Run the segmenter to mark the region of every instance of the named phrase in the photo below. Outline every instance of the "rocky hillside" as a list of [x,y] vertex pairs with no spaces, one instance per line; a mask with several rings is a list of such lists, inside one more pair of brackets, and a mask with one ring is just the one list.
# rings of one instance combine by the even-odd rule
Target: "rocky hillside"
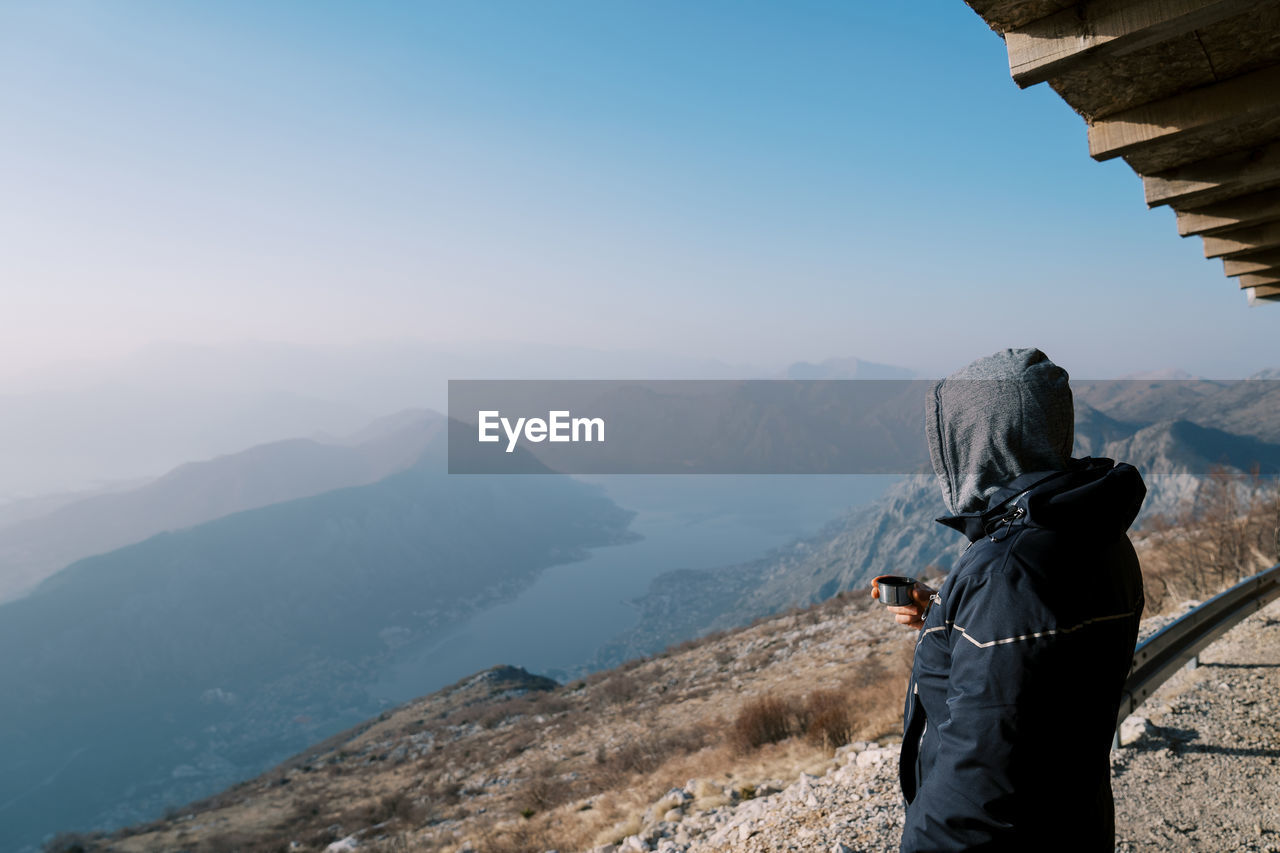
[[[63,836],[50,848],[126,851],[422,850],[495,851],[591,849],[642,834],[682,813],[708,812],[703,831],[690,822],[688,839],[712,833],[739,804],[785,789],[801,772],[817,777],[844,763],[851,749],[834,754],[839,745],[887,758],[879,743],[890,744],[900,724],[902,694],[913,636],[894,625],[866,596],[844,596],[808,610],[785,614],[563,686],[512,668],[491,669],[369,721],[298,755],[264,775],[149,825],[95,838]],[[765,700],[776,702],[777,716],[749,719]]]
[[[506,666],[488,670],[333,737],[259,777],[148,825],[98,837],[61,836],[48,850],[149,851],[426,851],[492,853],[592,850],[602,853],[749,851],[894,851],[904,818],[895,775],[902,696],[914,633],[897,627],[864,595],[845,595],[819,605],[771,617],[748,627],[716,634],[565,686]],[[1119,849],[1133,853],[1169,850],[1280,850],[1280,783],[1279,742],[1270,723],[1280,709],[1280,605],[1279,601],[1240,625],[1202,656],[1202,667],[1175,676],[1124,728],[1125,748],[1113,753]],[[1166,532],[1136,538],[1144,566],[1167,581],[1178,569]],[[1151,615],[1144,633],[1176,617],[1191,601]]]
[[964,538],[933,521],[946,512],[933,477],[912,477],[892,487],[884,499],[846,514],[812,537],[800,540],[750,563],[705,571],[682,570],[661,574],[651,583],[649,593],[636,602],[641,614],[636,626],[598,651],[595,665],[608,666],[662,649],[673,642],[732,627],[791,606],[805,606],[828,599],[839,592],[864,587],[876,574],[922,574],[926,566],[946,571],[963,550]]
[[[851,511],[815,535],[750,563],[702,571],[675,571],[658,576],[636,604],[642,615],[637,625],[597,652],[596,665],[612,665],[709,631],[719,630],[792,607],[813,604],[841,591],[864,587],[874,576],[885,573],[919,575],[931,565],[945,572],[963,550],[963,537],[933,521],[946,512],[933,475],[906,478],[877,503]],[[1256,464],[1264,475],[1280,475],[1280,437],[1274,430],[1280,419],[1280,381],[1261,378],[1242,382],[1132,380],[1076,383],[1076,456],[1101,456],[1129,462],[1144,473],[1149,492],[1137,525],[1174,513],[1193,499],[1206,471],[1219,464],[1243,474]]]

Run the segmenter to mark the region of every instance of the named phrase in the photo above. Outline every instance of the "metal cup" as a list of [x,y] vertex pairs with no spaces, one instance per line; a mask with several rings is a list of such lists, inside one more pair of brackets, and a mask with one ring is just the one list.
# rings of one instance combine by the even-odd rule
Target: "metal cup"
[[913,578],[902,576],[882,576],[877,578],[876,582],[880,592],[880,601],[886,606],[906,606],[914,603],[911,593],[917,581]]

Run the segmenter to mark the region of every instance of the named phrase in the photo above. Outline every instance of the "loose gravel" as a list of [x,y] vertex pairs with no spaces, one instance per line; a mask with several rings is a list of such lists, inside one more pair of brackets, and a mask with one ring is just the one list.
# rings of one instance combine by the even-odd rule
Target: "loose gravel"
[[[1278,600],[1240,624],[1203,653],[1198,667],[1177,673],[1123,726],[1122,748],[1111,752],[1117,816],[1116,853],[1187,851],[1280,851],[1280,604]],[[762,853],[766,851],[822,851],[828,853],[892,853],[897,850],[904,817],[896,773],[898,744],[857,744],[841,749],[824,775],[803,775],[789,783],[777,782],[763,789],[760,796],[704,810],[697,809],[692,795],[675,792],[639,833],[616,847],[596,848],[627,853],[651,850],[667,853]]]
[[1203,652],[1198,668],[1180,671],[1149,700],[1125,727],[1132,741],[1112,754],[1113,784],[1117,808],[1117,852],[1142,853],[1149,851],[1280,851],[1280,600],[1240,624]]

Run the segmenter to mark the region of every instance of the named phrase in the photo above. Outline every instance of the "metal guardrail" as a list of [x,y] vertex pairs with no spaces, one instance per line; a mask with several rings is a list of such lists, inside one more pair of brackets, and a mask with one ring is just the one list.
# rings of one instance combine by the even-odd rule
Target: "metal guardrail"
[[1210,599],[1159,631],[1137,646],[1129,675],[1125,683],[1112,747],[1119,747],[1119,727],[1123,720],[1143,703],[1154,691],[1183,666],[1197,664],[1200,652],[1238,623],[1280,595],[1280,564],[1244,580]]

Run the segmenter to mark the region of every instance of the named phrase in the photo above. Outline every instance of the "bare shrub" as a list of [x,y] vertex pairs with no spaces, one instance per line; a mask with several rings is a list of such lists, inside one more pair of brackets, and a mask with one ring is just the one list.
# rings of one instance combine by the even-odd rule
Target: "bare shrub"
[[385,795],[378,801],[377,810],[379,819],[373,822],[380,823],[389,820],[398,820],[406,824],[414,825],[420,822],[424,811],[421,804],[407,791],[402,790]]
[[551,716],[569,711],[575,706],[558,692],[547,691],[530,695],[532,712],[540,715]]
[[732,745],[740,752],[747,752],[768,743],[776,743],[792,735],[795,730],[796,713],[791,701],[772,695],[765,695],[749,701],[740,709],[734,721],[730,736]]
[[313,795],[296,798],[292,801],[289,813],[285,820],[285,826],[307,825],[321,818],[327,812],[325,800],[318,796]]
[[695,724],[666,731],[654,731],[628,741],[616,751],[609,753],[602,746],[597,749],[595,759],[599,769],[595,775],[598,784],[607,789],[623,786],[634,776],[651,772],[673,757],[697,752],[712,741],[712,733],[705,724]]
[[616,705],[623,704],[636,696],[640,689],[640,684],[634,676],[627,672],[618,672],[603,682],[598,689],[600,694],[608,703]]
[[341,827],[336,824],[332,824],[315,830],[308,836],[303,837],[302,842],[305,848],[318,849],[322,850],[329,844],[342,838]]
[[1143,573],[1148,615],[1158,613],[1185,600],[1207,598],[1235,582],[1280,560],[1280,481],[1260,476],[1256,464],[1252,473],[1247,475],[1223,466],[1213,466],[1198,486],[1194,500],[1177,514],[1152,517],[1143,524],[1143,532],[1149,535],[1151,549],[1143,558]]
[[460,801],[462,788],[459,782],[446,779],[436,779],[424,785],[426,795],[430,800],[452,806]]
[[547,826],[526,820],[500,829],[488,827],[483,830],[479,849],[487,853],[544,853],[544,851],[569,848],[561,839],[553,835]]
[[343,812],[337,821],[344,826],[361,828],[380,824],[396,819],[410,825],[417,825],[425,818],[425,808],[406,791],[397,791],[367,800],[356,807]]
[[247,832],[233,831],[210,836],[196,843],[194,847],[195,853],[287,853],[289,846],[288,840],[277,838],[263,838]]
[[517,726],[512,731],[504,745],[506,757],[512,758],[534,747],[538,743],[537,731],[532,726]]
[[803,713],[804,735],[809,742],[828,749],[837,748],[852,741],[855,725],[855,721],[848,693],[834,690],[817,690],[810,693],[805,700]]
[[89,836],[78,833],[63,832],[56,835],[42,846],[43,853],[87,853],[93,849],[92,841]]
[[855,689],[872,685],[888,678],[889,674],[882,659],[879,655],[872,655],[863,660],[845,680],[845,686],[850,689]]
[[556,771],[554,765],[548,761],[544,761],[531,768],[528,779],[523,789],[523,800],[534,812],[547,811],[576,798],[575,784]]

